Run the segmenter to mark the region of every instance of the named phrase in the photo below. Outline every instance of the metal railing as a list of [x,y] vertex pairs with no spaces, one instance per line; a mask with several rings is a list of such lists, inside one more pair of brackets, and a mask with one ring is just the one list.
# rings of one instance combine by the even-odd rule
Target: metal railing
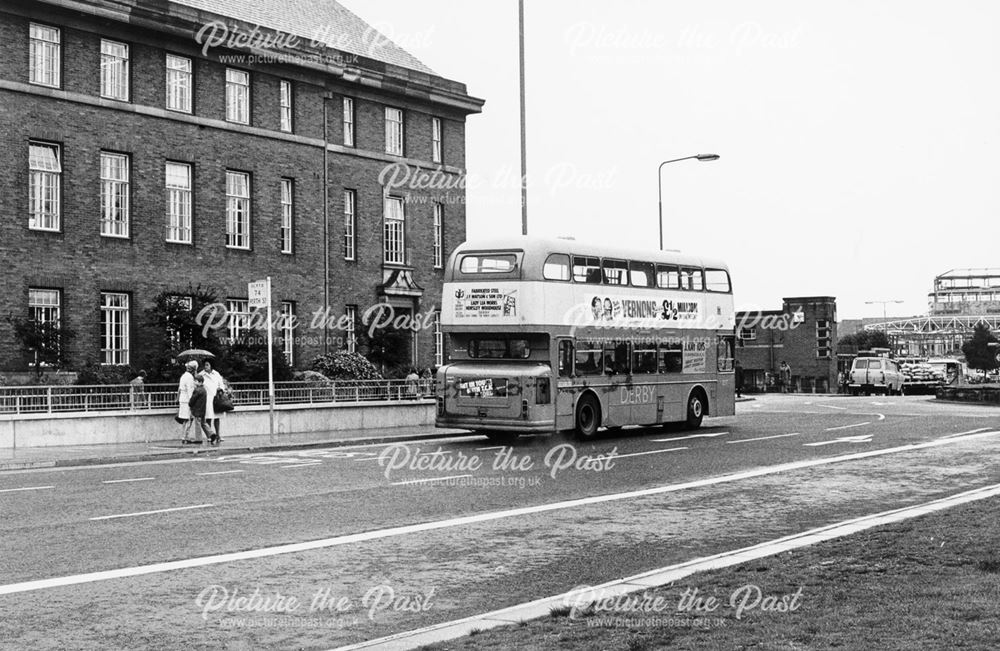
[[[0,387],[0,414],[31,414],[115,411],[145,411],[157,409],[176,409],[178,405],[178,388],[176,384],[147,384],[140,391],[128,384],[124,385],[68,385]],[[275,382],[275,404],[318,404],[342,402],[393,402],[434,396],[434,380],[422,379],[417,382],[408,382],[404,380],[336,381],[326,385],[302,381]],[[229,385],[235,407],[269,406],[268,384],[264,382],[242,382]]]

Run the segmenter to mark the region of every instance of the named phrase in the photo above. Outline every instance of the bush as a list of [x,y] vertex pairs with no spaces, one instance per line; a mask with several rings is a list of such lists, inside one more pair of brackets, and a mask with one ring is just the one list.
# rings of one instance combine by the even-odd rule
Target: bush
[[312,361],[311,369],[320,373],[332,380],[375,380],[383,379],[377,368],[363,356],[357,353],[349,353],[343,351],[319,356]]
[[105,385],[128,384],[137,374],[129,365],[103,365],[90,360],[78,373],[76,383],[78,385]]
[[333,385],[331,380],[323,374],[316,371],[308,370],[300,372],[294,374],[294,380],[306,383],[308,387],[325,388]]

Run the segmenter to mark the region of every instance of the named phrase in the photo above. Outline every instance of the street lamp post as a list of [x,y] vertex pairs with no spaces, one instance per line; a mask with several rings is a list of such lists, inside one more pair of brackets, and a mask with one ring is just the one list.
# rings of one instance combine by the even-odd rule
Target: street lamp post
[[662,169],[665,164],[686,160],[693,159],[701,161],[714,161],[721,157],[716,154],[699,154],[665,161],[661,162],[658,168],[658,187],[659,209],[659,248],[663,251],[663,220],[662,197]]
[[883,306],[883,328],[887,318],[886,305],[890,303],[896,304],[900,304],[905,301],[899,300],[875,300],[873,301],[866,301],[865,304],[867,305],[880,304]]

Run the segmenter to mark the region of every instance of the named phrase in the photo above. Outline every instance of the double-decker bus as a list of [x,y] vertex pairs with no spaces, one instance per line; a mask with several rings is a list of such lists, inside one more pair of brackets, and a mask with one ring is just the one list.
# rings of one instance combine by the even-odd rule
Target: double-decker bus
[[437,426],[477,429],[496,442],[508,442],[521,433],[574,430],[580,439],[593,438],[600,428],[677,423],[697,429],[706,415],[727,416],[735,414],[733,359],[735,318],[730,277],[725,263],[672,252],[632,250],[570,240],[521,237],[462,244],[453,252],[446,267],[440,321],[448,343],[449,363],[437,370]]

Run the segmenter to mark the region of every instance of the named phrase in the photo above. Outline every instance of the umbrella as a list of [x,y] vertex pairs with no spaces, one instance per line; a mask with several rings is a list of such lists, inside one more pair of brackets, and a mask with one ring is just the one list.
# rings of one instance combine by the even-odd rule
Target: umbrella
[[200,349],[190,349],[183,351],[177,355],[177,359],[179,360],[186,357],[205,358],[213,358],[216,356],[214,354],[206,350]]

